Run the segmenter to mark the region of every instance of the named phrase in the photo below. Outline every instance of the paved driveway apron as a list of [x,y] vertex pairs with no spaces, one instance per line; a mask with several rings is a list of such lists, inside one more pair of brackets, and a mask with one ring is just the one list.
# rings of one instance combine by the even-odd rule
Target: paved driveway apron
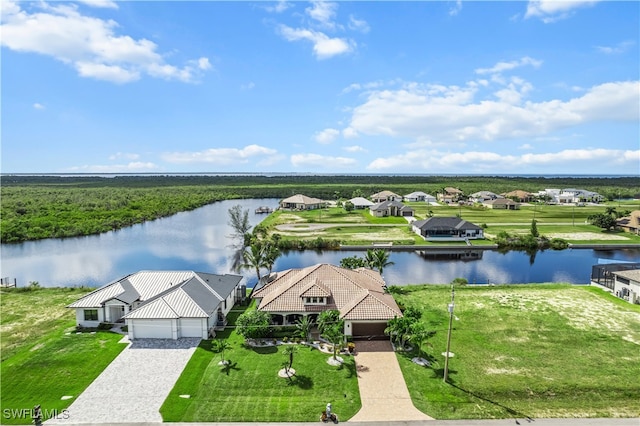
[[412,402],[395,354],[392,350],[390,343],[386,341],[372,341],[370,342],[357,342],[356,347],[358,352],[355,358],[358,375],[358,382],[362,405],[361,410],[348,422],[367,422],[374,421],[378,422],[393,421],[434,420],[415,408]]
[[149,339],[137,340],[131,343],[120,354],[68,408],[69,419],[52,419],[45,424],[148,422],[163,422],[159,409],[192,355],[201,339],[184,338],[179,340]]

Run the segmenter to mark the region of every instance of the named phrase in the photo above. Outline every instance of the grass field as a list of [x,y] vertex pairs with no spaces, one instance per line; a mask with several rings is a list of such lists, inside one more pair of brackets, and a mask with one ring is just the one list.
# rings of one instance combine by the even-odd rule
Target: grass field
[[421,367],[411,361],[412,354],[399,353],[398,358],[414,404],[425,413],[440,419],[478,418],[605,417],[639,417],[640,411],[640,306],[628,304],[591,287],[556,285],[524,285],[489,287],[460,287],[456,289],[451,351],[455,354],[449,365],[450,384],[443,383],[444,359],[449,316],[446,308],[452,297],[449,286],[404,286],[395,297],[404,305],[417,307],[423,311],[423,320],[436,334],[429,340],[431,347],[424,347],[434,364],[433,368]]
[[[294,358],[293,369],[297,372],[292,381],[278,376],[278,372],[288,358],[282,353],[283,346],[252,348],[245,346],[243,338],[229,330],[218,337],[227,338],[232,347],[225,351],[225,358],[232,363],[227,367],[218,365],[221,356],[211,350],[211,341],[202,341],[160,410],[164,421],[179,422],[263,422],[318,421],[320,414],[327,402],[331,402],[334,410],[345,420],[353,416],[361,407],[354,359],[347,357],[342,367],[333,367],[326,362],[331,355],[300,345]],[[188,399],[179,396],[190,395]]]
[[[31,424],[31,418],[12,414],[24,409],[32,409],[36,404],[40,404],[44,412],[61,411],[69,406],[74,400],[126,346],[118,342],[123,336],[108,332],[86,333],[78,334],[74,333],[75,313],[63,307],[89,291],[85,289],[49,288],[30,291],[2,290],[0,300],[2,310],[0,334],[2,345],[2,362],[0,366],[1,383],[0,401],[2,416],[2,424]],[[74,397],[62,400],[63,395]]]

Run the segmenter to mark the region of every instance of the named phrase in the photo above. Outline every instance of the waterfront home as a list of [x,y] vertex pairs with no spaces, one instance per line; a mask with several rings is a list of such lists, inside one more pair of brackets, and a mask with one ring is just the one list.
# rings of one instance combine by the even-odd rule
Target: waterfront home
[[574,204],[584,202],[591,202],[598,203],[604,200],[604,197],[597,193],[583,189],[568,188],[562,189],[549,188],[538,192],[538,197],[548,199],[551,203],[564,204]]
[[129,339],[148,338],[176,339],[182,337],[197,337],[206,339],[216,327],[223,327],[226,323],[226,316],[237,301],[244,299],[246,290],[240,283],[242,276],[225,274],[220,275],[190,271],[140,271],[124,277],[105,285],[75,301],[66,307],[76,310],[76,325],[83,327],[96,327],[102,323],[126,323]]
[[634,210],[627,216],[617,219],[617,226],[621,228],[627,232],[633,233],[640,236],[640,210]]
[[402,313],[392,296],[386,292],[386,286],[382,277],[377,271],[363,268],[352,270],[329,264],[317,264],[309,267],[290,269],[275,273],[274,277],[261,287],[253,292],[252,297],[257,301],[257,309],[270,313],[274,324],[283,325],[292,325],[305,316],[315,322],[320,312],[327,310],[338,310],[340,318],[344,320],[344,334],[356,338],[381,338],[389,320],[395,317],[401,317]]
[[412,222],[412,227],[413,231],[428,241],[462,241],[470,239],[483,239],[484,237],[482,228],[470,222],[468,222],[458,217],[431,217],[426,219]]
[[372,216],[379,217],[397,216],[402,217],[411,217],[414,215],[414,211],[411,207],[407,206],[400,202],[396,201],[386,201],[381,203],[376,204],[370,207],[370,212]]
[[326,204],[325,201],[315,198],[309,197],[301,194],[297,194],[280,201],[280,208],[284,210],[310,210],[322,208]]
[[406,195],[403,198],[404,201],[411,202],[421,202],[432,203],[436,202],[436,197],[420,191],[416,191]]
[[380,203],[386,201],[401,201],[403,197],[399,195],[390,191],[385,190],[374,194],[370,197],[373,202],[376,203]]
[[640,304],[640,269],[634,269],[632,270],[613,271],[612,273],[614,277],[613,286],[614,286],[613,291],[616,296],[632,303]]

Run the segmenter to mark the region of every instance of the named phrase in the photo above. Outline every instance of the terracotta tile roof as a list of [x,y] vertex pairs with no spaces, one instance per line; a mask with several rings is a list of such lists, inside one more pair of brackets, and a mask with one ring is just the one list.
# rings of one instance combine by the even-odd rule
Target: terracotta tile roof
[[[370,320],[390,319],[396,316],[403,316],[392,296],[386,293],[384,289],[385,284],[380,274],[372,270],[361,268],[354,270],[347,269],[328,264],[319,264],[310,267],[286,270],[278,273],[275,279],[254,292],[253,297],[261,300],[258,309],[270,312],[315,312],[328,309],[336,309],[340,311],[342,318],[353,320]],[[320,297],[329,297],[327,305],[305,305],[303,297],[312,293]]]

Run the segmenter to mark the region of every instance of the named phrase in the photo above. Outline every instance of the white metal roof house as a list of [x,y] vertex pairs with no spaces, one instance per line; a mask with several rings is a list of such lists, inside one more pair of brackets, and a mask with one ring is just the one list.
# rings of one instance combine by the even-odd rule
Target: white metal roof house
[[245,290],[240,284],[242,276],[225,274],[220,275],[187,271],[140,271],[110,283],[82,297],[66,307],[76,310],[76,322],[79,326],[96,327],[102,322],[113,323],[125,321],[130,339],[149,338],[159,338],[176,339],[182,337],[194,337],[207,338],[212,329],[225,324],[227,315],[236,302],[244,298]]
[[640,304],[640,269],[636,269],[632,270],[625,270],[612,272],[614,279],[614,286],[613,290],[616,296],[633,303]]
[[436,197],[433,196],[428,194],[421,191],[416,191],[406,195],[403,197],[404,201],[411,202],[424,202],[431,203],[436,202]]
[[469,239],[483,239],[484,237],[482,228],[470,222],[468,222],[458,217],[431,217],[427,219],[412,222],[412,230],[428,241],[459,241]]
[[349,200],[354,206],[355,209],[365,209],[375,204],[373,202],[363,197],[356,197]]
[[344,322],[344,332],[346,336],[361,337],[384,337],[384,331],[389,320],[395,317],[401,317],[402,313],[394,299],[385,289],[385,283],[378,271],[362,268],[351,270],[328,264],[318,264],[307,268],[290,269],[277,273],[275,278],[253,293],[252,297],[257,300],[257,309],[270,313],[275,324],[295,324],[297,320],[304,316],[315,319],[320,312],[327,310],[338,310]]

